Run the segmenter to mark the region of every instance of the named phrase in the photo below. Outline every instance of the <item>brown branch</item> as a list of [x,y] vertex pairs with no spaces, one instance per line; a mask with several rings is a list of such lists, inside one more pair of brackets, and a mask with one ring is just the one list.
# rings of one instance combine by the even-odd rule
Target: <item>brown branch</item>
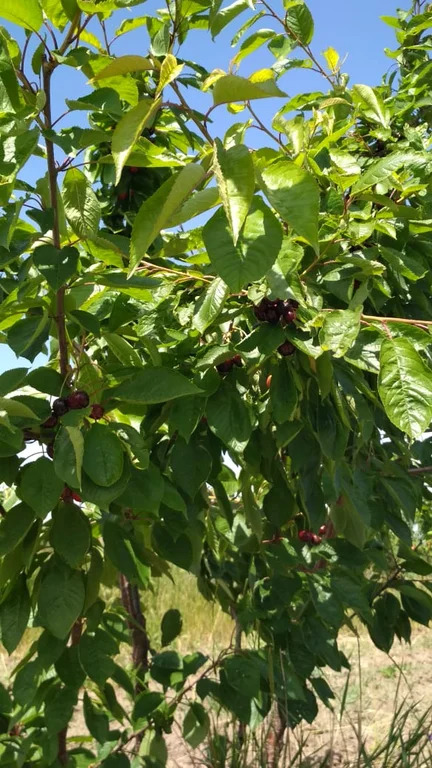
[[213,144],[213,140],[207,129],[198,119],[195,115],[193,111],[189,106],[185,100],[176,82],[172,81],[170,84],[177,96],[183,108],[191,120],[193,121],[204,137],[210,144]]
[[[50,200],[53,213],[53,246],[59,250],[61,246],[59,223],[59,212],[57,186],[57,174],[55,162],[54,146],[51,139],[46,138],[46,145]],[[65,319],[65,287],[61,286],[57,292],[56,297],[56,321],[58,337],[60,372],[63,377],[66,377],[68,373],[68,356],[67,341]],[[51,61],[45,59],[43,63],[43,88],[45,93],[46,101],[43,112],[45,121],[45,130],[50,130],[52,126],[51,97],[51,78],[56,66],[55,62]]]
[[432,473],[432,466],[422,466],[424,467],[408,468],[407,472],[412,475],[416,475],[427,474]]

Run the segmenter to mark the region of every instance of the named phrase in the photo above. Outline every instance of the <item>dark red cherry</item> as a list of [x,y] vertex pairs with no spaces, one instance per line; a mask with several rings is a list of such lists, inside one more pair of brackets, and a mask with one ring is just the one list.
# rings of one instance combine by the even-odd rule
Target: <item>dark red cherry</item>
[[54,428],[57,425],[58,421],[58,417],[54,414],[56,413],[52,413],[48,418],[41,426],[44,429],[50,429]]
[[90,415],[93,419],[97,420],[101,419],[104,415],[105,411],[102,405],[98,404],[93,404],[92,407]]
[[52,404],[52,412],[56,417],[60,417],[67,413],[69,409],[68,400],[67,398],[57,398]]
[[224,374],[228,373],[232,370],[234,363],[233,364],[233,359],[229,359],[225,361],[224,361],[216,366],[217,369],[219,373]]
[[85,391],[77,390],[67,397],[67,404],[69,408],[73,410],[85,408],[89,405],[89,395]]
[[295,346],[289,341],[285,341],[283,344],[278,347],[278,351],[280,355],[285,356],[289,356],[293,354],[296,350]]

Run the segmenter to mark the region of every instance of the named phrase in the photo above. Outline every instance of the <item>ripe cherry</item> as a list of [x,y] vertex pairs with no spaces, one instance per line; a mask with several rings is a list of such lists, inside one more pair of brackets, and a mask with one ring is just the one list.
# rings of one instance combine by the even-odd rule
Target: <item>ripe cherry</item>
[[220,374],[224,375],[224,374],[228,373],[232,370],[234,363],[233,364],[233,359],[229,359],[222,362],[216,366],[216,368]]
[[53,413],[48,418],[41,426],[44,429],[51,429],[55,427],[57,425],[58,421],[58,417]]
[[128,195],[129,194],[125,191],[118,193],[117,198],[120,201],[124,201],[127,199]]
[[300,530],[298,533],[298,537],[301,541],[305,543],[309,543],[311,541],[311,537],[314,535],[311,531],[305,530]]
[[272,374],[271,374],[267,376],[266,381],[266,388],[269,389],[271,385],[272,379]]
[[82,502],[82,498],[81,497],[78,493],[74,492],[72,492],[72,499],[77,502],[80,503]]
[[60,417],[67,413],[69,409],[68,400],[67,398],[57,398],[52,404],[52,412],[56,417]]
[[134,174],[138,173],[139,169],[138,167],[132,166],[133,167],[129,167],[129,169],[130,173]]
[[321,543],[322,539],[321,537],[314,533],[312,533],[311,536],[310,541],[312,545],[317,545]]
[[102,405],[98,404],[93,404],[92,407],[90,415],[93,419],[97,420],[101,419],[104,415],[105,411]]
[[47,454],[52,460],[54,457],[54,448],[53,443],[51,443],[47,445]]
[[324,524],[320,526],[319,530],[319,534],[323,536],[325,536],[327,533],[327,526],[328,525]]
[[89,395],[85,391],[77,390],[67,397],[67,404],[69,408],[73,410],[85,408],[89,405]]
[[243,363],[241,356],[237,354],[232,359],[234,365],[238,367],[240,367],[244,364]]
[[281,356],[289,356],[294,354],[296,350],[295,346],[289,341],[286,341],[278,347],[278,351]]
[[284,309],[283,316],[283,318],[287,324],[293,323],[295,321],[296,317],[296,310],[289,306],[288,307]]

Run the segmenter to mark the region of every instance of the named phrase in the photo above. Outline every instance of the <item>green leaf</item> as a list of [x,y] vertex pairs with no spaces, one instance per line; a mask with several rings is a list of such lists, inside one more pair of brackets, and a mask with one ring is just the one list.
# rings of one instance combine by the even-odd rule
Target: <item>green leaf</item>
[[154,691],[145,691],[139,695],[135,701],[135,703],[132,716],[134,721],[148,717],[148,715],[160,706],[165,700],[165,699],[162,693]]
[[348,350],[353,344],[360,330],[360,320],[362,308],[360,306],[357,310],[335,310],[325,314],[323,326],[320,335],[320,342],[323,349],[332,351],[335,357],[343,357]]
[[167,226],[172,216],[202,179],[205,171],[201,165],[191,163],[175,173],[159,187],[159,189],[144,202],[135,218],[131,238],[130,265],[130,276],[134,272],[140,261],[145,258],[148,248],[163,228]]
[[288,159],[278,159],[263,170],[261,175],[263,190],[270,203],[285,221],[318,252],[318,236],[319,188],[317,183],[312,175]]
[[76,248],[72,247],[66,247],[60,250],[51,245],[42,245],[35,249],[33,256],[33,261],[35,265],[47,281],[49,285],[53,290],[57,290],[65,284],[72,276],[76,274],[78,262],[79,254]]
[[[97,741],[101,744],[105,744],[109,738],[109,723],[108,716],[94,706],[86,690],[84,693],[83,712],[86,725],[91,735]],[[106,764],[105,760],[102,764]]]
[[205,739],[210,729],[210,719],[208,714],[203,705],[198,702],[192,702],[190,705],[183,722],[183,737],[193,749],[197,748]]
[[307,6],[304,2],[299,2],[295,4],[288,2],[284,6],[288,8],[285,18],[285,28],[292,39],[303,44],[307,45],[312,41],[314,30],[314,25],[313,18]]
[[276,84],[274,78],[274,73],[269,69],[265,69],[257,72],[248,79],[235,75],[230,74],[221,76],[216,82],[212,92],[214,105],[242,101],[247,101],[256,99],[280,97],[287,97],[287,94],[280,90]]
[[39,419],[38,415],[22,402],[9,398],[0,397],[0,411],[6,412],[9,417],[16,417],[32,421],[38,421]]
[[184,63],[178,65],[176,57],[169,53],[168,53],[162,62],[159,75],[159,80],[155,95],[158,96],[168,84],[175,80],[184,68]]
[[110,755],[101,762],[101,768],[130,768],[130,762],[128,758],[123,754],[119,753]]
[[124,460],[124,453],[122,445],[119,439],[108,427],[101,424],[94,424],[86,433],[84,443],[83,469],[93,482],[98,486],[108,487],[119,481],[123,472]]
[[92,80],[97,81],[103,79],[125,74],[151,70],[155,68],[150,59],[137,55],[125,55],[116,58],[94,76]]
[[272,378],[270,388],[270,399],[273,417],[277,423],[281,424],[291,419],[296,408],[298,399],[296,384],[291,371],[289,361],[283,360],[277,367],[272,368]]
[[27,627],[31,606],[30,598],[27,587],[25,575],[23,573],[18,579],[13,588],[4,601],[0,604],[0,619],[1,641],[6,650],[10,654],[16,649]]
[[412,169],[426,165],[431,160],[427,157],[427,153],[423,153],[411,151],[397,151],[377,160],[372,162],[358,181],[352,186],[351,193],[354,195],[387,179],[393,172],[397,171],[402,167],[407,167]]
[[252,421],[251,414],[244,400],[236,390],[227,383],[223,383],[215,394],[209,398],[207,406],[207,418],[209,427],[224,444],[230,447],[235,451],[242,453],[252,433]]
[[72,227],[76,234],[83,237],[96,234],[98,230],[101,213],[100,204],[86,176],[78,169],[69,169],[66,173],[63,181],[62,196],[66,215]]
[[432,418],[432,373],[408,339],[402,338],[384,339],[381,348],[378,387],[379,394],[387,415],[391,422],[414,439],[419,438],[428,427]]
[[64,383],[64,378],[54,369],[46,367],[42,367],[31,370],[26,377],[26,383],[40,392],[46,393],[56,397],[60,396]]
[[123,169],[130,154],[136,142],[144,129],[152,123],[161,103],[160,99],[154,100],[148,98],[144,98],[139,101],[137,105],[127,112],[117,125],[114,131],[112,141],[112,152],[114,160],[116,172],[115,184],[119,183]]
[[104,332],[103,336],[110,350],[123,365],[129,367],[138,367],[142,366],[142,361],[138,353],[129,342],[121,336],[113,333]]
[[110,520],[106,520],[103,529],[103,537],[106,555],[111,561],[115,567],[129,579],[136,583],[139,579],[138,572],[135,559],[131,545],[125,532],[120,525]]
[[193,442],[187,443],[182,439],[178,438],[172,452],[170,462],[175,483],[188,494],[191,498],[195,497],[198,491],[209,476],[212,463],[210,455],[204,447]]
[[26,503],[21,503],[10,508],[0,524],[0,556],[2,557],[13,550],[19,542],[23,539],[33,523],[35,518],[34,512]]
[[390,120],[389,110],[385,107],[381,98],[377,92],[369,86],[366,85],[356,84],[353,88],[354,97],[357,98],[363,108],[365,114],[375,121],[381,124],[385,128],[389,128]]
[[81,484],[81,474],[84,450],[84,438],[80,429],[76,427],[65,426],[61,426],[56,436],[54,444],[54,458],[53,462],[55,472],[59,478],[72,488],[79,488]]
[[174,639],[181,633],[183,624],[180,612],[176,609],[170,609],[164,613],[161,623],[161,643],[162,647],[171,644]]
[[67,504],[60,504],[53,514],[53,521],[50,533],[50,543],[59,556],[69,565],[73,568],[78,567],[82,562],[87,552],[89,551],[91,542],[91,528],[89,520],[86,516],[76,504]]
[[38,517],[43,518],[51,511],[58,502],[64,486],[63,482],[53,471],[52,461],[44,457],[42,457],[24,466],[20,478],[17,492],[21,499],[25,502],[37,513]]
[[0,11],[3,18],[20,26],[32,31],[38,31],[43,22],[42,10],[39,4],[38,0],[2,0]]
[[221,278],[215,278],[197,304],[197,308],[193,317],[192,324],[201,334],[210,326],[219,315],[229,294],[229,288]]
[[0,396],[3,396],[18,388],[23,381],[26,377],[28,370],[27,368],[18,368],[14,369],[8,370],[0,374]]
[[38,616],[41,624],[55,636],[61,639],[66,638],[75,622],[80,615],[84,605],[85,593],[84,581],[81,573],[73,570],[66,565],[58,564],[49,566],[42,578],[38,600]]
[[256,658],[249,658],[246,656],[234,655],[225,659],[222,666],[226,679],[230,686],[246,697],[251,698],[258,695],[260,684],[260,670]]
[[252,157],[246,146],[239,144],[226,150],[220,140],[216,138],[213,159],[213,166],[218,185],[221,198],[232,233],[234,245],[236,244],[242,227],[251,205],[255,188],[255,175]]
[[221,10],[222,0],[218,0],[211,2],[211,9],[209,17],[210,25],[210,31],[213,37],[215,37],[236,17],[245,10],[251,7],[249,0],[236,0]]
[[274,263],[281,247],[283,235],[281,225],[268,206],[260,198],[254,197],[252,204],[236,246],[234,246],[229,223],[226,215],[223,209],[219,209],[203,228],[203,240],[214,269],[225,282],[233,292],[239,292],[246,284],[261,279]]
[[219,191],[217,187],[206,187],[205,189],[194,192],[191,196],[173,215],[166,224],[167,227],[174,227],[189,221],[196,216],[206,211],[220,203]]
[[172,369],[160,367],[151,368],[147,366],[125,382],[111,390],[111,396],[125,401],[146,404],[159,403],[190,395],[200,394],[200,390],[181,374]]

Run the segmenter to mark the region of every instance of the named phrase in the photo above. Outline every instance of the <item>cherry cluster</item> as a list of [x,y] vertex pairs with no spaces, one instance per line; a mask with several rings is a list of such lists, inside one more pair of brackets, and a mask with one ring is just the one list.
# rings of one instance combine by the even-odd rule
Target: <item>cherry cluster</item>
[[232,370],[234,366],[241,367],[243,363],[241,356],[237,354],[234,357],[224,361],[216,366],[219,373],[223,375],[228,373]]
[[[79,410],[87,407],[90,401],[88,393],[82,390],[77,390],[67,396],[58,398],[53,401],[51,414],[41,426],[42,430],[53,430],[57,425],[59,419],[71,410]],[[93,404],[91,408],[90,417],[96,420],[103,418],[105,412],[104,407],[100,404]],[[47,453],[52,459],[54,454],[53,442],[47,443]],[[31,440],[38,439],[38,435],[28,431],[25,438]]]
[[322,541],[322,537],[329,535],[329,528],[325,523],[319,529],[319,535],[310,530],[299,530],[298,537],[301,542],[309,544],[309,546],[314,546],[319,545]]
[[265,322],[275,325],[280,322],[285,325],[293,323],[296,318],[296,312],[299,305],[297,301],[289,299],[287,300],[278,299],[272,300],[265,296],[259,304],[254,306],[254,314],[258,321]]

